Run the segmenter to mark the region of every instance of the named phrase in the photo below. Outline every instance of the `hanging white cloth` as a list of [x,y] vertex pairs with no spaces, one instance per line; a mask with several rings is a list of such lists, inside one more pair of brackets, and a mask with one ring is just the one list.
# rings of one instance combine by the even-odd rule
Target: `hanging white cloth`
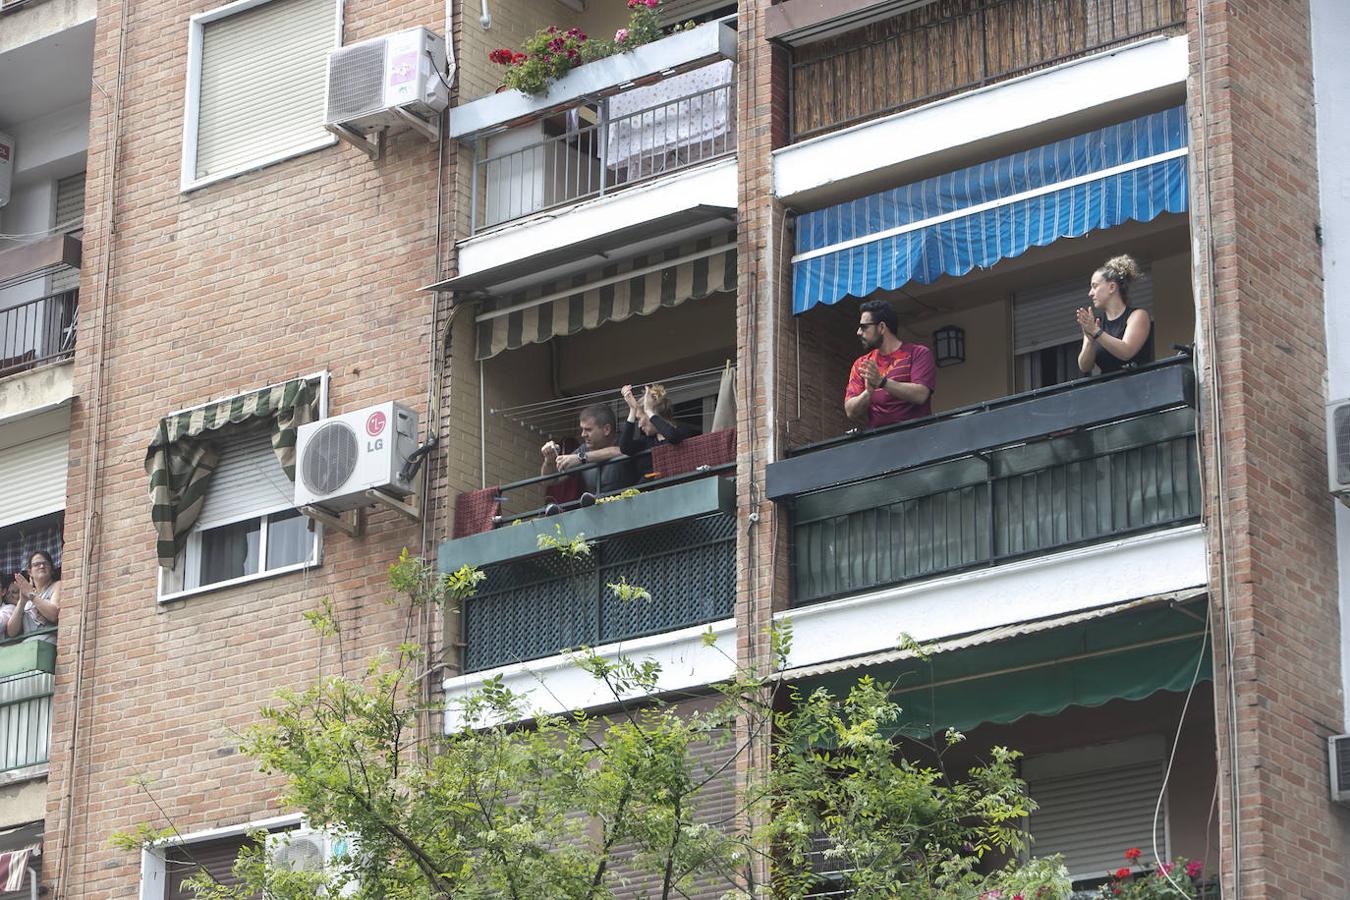
[[609,99],[608,165],[611,170],[626,170],[626,181],[717,155],[733,147],[734,103],[730,87],[734,78],[734,64],[730,59],[722,61],[642,87],[620,93]]

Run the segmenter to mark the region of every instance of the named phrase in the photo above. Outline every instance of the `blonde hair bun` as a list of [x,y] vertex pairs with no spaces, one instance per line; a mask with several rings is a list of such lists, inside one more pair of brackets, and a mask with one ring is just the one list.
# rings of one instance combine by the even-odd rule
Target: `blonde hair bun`
[[673,411],[672,404],[668,397],[666,388],[662,384],[654,383],[647,386],[643,400],[644,406],[652,413],[667,419],[673,419]]
[[1110,279],[1119,283],[1129,284],[1139,277],[1140,272],[1139,267],[1135,260],[1130,255],[1120,255],[1107,260],[1101,269]]

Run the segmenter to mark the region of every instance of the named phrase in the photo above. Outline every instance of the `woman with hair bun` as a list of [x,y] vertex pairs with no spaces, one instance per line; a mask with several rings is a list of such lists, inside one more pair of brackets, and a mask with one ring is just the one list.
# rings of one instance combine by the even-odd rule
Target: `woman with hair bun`
[[637,457],[640,472],[644,475],[651,471],[650,456],[646,452],[659,443],[679,444],[684,439],[700,434],[698,429],[675,420],[672,404],[663,385],[656,383],[647,386],[640,401],[636,396],[631,385],[623,385],[621,394],[630,411],[619,438],[619,448],[624,455]]
[[1138,264],[1129,255],[1120,255],[1109,260],[1093,274],[1089,291],[1091,309],[1079,308],[1076,314],[1077,322],[1083,333],[1083,341],[1078,358],[1079,369],[1085,374],[1090,374],[1095,366],[1103,374],[1153,361],[1153,345],[1150,316],[1146,310],[1128,304],[1129,287],[1139,274]]

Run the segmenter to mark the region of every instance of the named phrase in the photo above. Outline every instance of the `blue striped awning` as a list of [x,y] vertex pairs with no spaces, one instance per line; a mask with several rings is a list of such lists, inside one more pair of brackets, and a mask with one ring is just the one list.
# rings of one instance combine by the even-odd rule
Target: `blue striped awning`
[[945,275],[959,276],[1066,237],[1076,237],[1132,220],[1146,222],[1165,212],[1187,211],[1187,126],[1184,107],[1178,107],[799,216],[794,272],[794,313],[800,314],[819,304],[833,304],[847,296],[864,297],[878,290],[895,289],[911,281],[928,284]]

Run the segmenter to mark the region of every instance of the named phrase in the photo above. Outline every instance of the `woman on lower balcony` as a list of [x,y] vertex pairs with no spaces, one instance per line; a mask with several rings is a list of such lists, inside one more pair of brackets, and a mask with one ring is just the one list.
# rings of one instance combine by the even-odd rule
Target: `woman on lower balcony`
[[623,385],[621,395],[630,410],[620,435],[619,448],[623,454],[637,459],[640,473],[645,477],[651,470],[650,450],[659,443],[666,442],[677,444],[700,433],[698,429],[675,420],[672,406],[664,386],[660,384],[651,384],[645,389],[641,402],[637,399],[631,385]]
[[[0,639],[12,638],[56,625],[59,618],[59,581],[53,559],[47,551],[39,550],[30,553],[27,570],[16,573],[5,594],[5,602],[0,607]],[[46,634],[40,638],[55,643],[54,635]]]
[[1150,317],[1146,309],[1129,306],[1128,297],[1129,288],[1139,275],[1138,265],[1129,255],[1120,255],[1109,260],[1093,274],[1089,291],[1091,308],[1079,308],[1076,313],[1077,321],[1083,333],[1083,341],[1078,358],[1078,365],[1083,374],[1091,374],[1095,366],[1103,374],[1153,361],[1153,344]]

